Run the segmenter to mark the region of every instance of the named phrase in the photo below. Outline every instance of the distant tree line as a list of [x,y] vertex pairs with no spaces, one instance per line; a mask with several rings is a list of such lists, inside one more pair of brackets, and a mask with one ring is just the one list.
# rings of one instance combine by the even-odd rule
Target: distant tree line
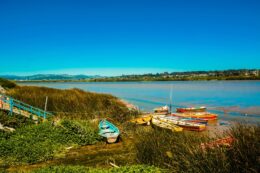
[[87,81],[95,81],[99,82],[100,81],[179,81],[200,80],[260,80],[260,70],[256,69],[242,69],[236,70],[230,69],[232,70],[228,70],[202,71],[196,71],[176,72],[172,72],[154,73],[156,74],[150,73],[139,75],[125,75],[113,77],[107,77],[90,79]]

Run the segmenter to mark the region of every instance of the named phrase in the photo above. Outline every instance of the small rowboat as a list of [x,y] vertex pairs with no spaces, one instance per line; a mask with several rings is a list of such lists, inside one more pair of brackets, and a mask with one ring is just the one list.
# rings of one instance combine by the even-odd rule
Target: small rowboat
[[194,118],[188,117],[186,118],[182,118],[183,121],[185,121],[199,123],[207,125],[208,124],[208,120],[201,119],[199,118]]
[[178,132],[183,131],[183,128],[176,125],[175,124],[163,121],[161,119],[157,118],[152,118],[152,124],[158,127],[171,130],[171,131]]
[[130,122],[140,125],[150,125],[150,122],[152,118],[150,115],[146,116],[140,117],[130,120]]
[[221,146],[230,147],[234,141],[234,138],[230,136],[223,138],[215,140],[215,141],[210,142],[206,143],[202,143],[201,146],[202,149],[212,148],[210,149]]
[[193,122],[188,121],[182,118],[169,116],[160,116],[162,117],[157,117],[162,121],[167,122],[172,124],[177,125],[181,127],[185,130],[196,131],[202,131],[206,130],[206,125],[204,124]]
[[167,114],[169,113],[169,108],[166,104],[166,106],[160,107],[154,109],[154,113]]
[[106,138],[108,144],[109,143],[113,143],[117,142],[118,138],[120,134],[119,129],[113,124],[106,120],[101,120],[99,124],[99,135],[105,138]]
[[215,120],[219,117],[215,114],[214,114],[207,112],[199,112],[195,113],[195,112],[193,113],[174,113],[170,115],[172,116],[186,118],[195,118],[203,120],[207,120],[207,121],[211,120]]
[[206,111],[206,107],[192,107],[188,108],[176,108],[176,112],[180,113],[191,112],[205,112]]

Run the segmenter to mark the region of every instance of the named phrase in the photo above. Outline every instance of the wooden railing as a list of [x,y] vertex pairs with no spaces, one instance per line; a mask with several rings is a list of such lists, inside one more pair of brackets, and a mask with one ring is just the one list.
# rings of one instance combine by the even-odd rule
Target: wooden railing
[[9,96],[2,94],[0,94],[0,109],[4,109],[10,111],[10,114],[17,113],[26,116],[30,115],[31,116],[38,116],[36,117],[41,118],[45,119],[50,117],[54,115],[50,113],[41,109],[34,107],[21,101],[15,99]]

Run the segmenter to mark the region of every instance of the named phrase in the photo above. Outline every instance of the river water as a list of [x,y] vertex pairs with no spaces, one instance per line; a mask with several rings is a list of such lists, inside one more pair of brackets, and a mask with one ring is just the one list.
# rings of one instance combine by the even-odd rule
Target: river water
[[260,122],[260,81],[172,81],[168,82],[41,82],[19,83],[23,85],[42,86],[61,89],[78,88],[88,91],[112,94],[137,106],[144,111],[152,111],[153,108],[172,103],[173,108],[183,106],[207,106],[211,112],[218,113],[221,118],[225,120],[234,119],[245,120],[255,122]]

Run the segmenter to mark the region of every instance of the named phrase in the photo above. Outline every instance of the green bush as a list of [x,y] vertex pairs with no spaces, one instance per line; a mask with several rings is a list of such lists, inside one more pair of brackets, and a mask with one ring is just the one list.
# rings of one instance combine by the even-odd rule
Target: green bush
[[54,154],[59,152],[63,147],[74,144],[82,145],[93,144],[99,140],[100,138],[94,128],[90,127],[91,125],[84,127],[80,123],[72,121],[62,121],[60,125],[54,127],[50,122],[46,122],[38,125],[32,125],[23,127],[18,129],[13,133],[8,135],[0,135],[1,139],[0,144],[0,157],[6,161],[12,163],[12,162],[27,163],[33,163],[41,161],[45,161],[49,159],[53,158]]
[[133,165],[135,166],[127,166],[119,168],[103,169],[93,168],[89,168],[82,166],[56,166],[43,168],[33,171],[33,173],[74,173],[161,173],[164,171],[160,169],[153,166],[137,165]]
[[260,126],[247,125],[243,124],[239,124],[226,133],[233,136],[236,139],[230,148],[224,147],[217,147],[210,149],[203,150],[200,146],[201,143],[211,140],[213,140],[195,133],[174,133],[167,131],[160,131],[156,130],[148,133],[142,133],[141,138],[136,145],[138,163],[153,165],[163,168],[170,169],[171,172],[198,172],[202,173],[215,172],[223,173],[234,172],[260,172],[260,159],[259,161],[260,153]]
[[33,120],[31,120],[23,116],[18,115],[13,113],[13,115],[8,115],[8,112],[2,111],[0,109],[0,122],[2,125],[7,126],[13,128],[17,128],[28,125],[33,124],[34,124]]

